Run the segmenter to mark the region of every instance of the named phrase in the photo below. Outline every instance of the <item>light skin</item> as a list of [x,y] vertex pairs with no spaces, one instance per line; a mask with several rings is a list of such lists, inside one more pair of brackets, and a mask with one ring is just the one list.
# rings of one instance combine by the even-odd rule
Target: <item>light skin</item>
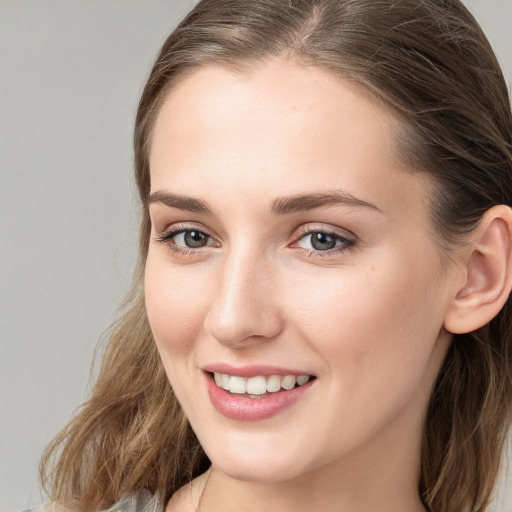
[[[244,75],[213,66],[198,69],[176,86],[167,97],[156,120],[150,153],[152,230],[146,267],[145,288],[149,321],[170,382],[213,466],[210,476],[200,478],[172,498],[167,510],[193,511],[203,490],[201,510],[214,511],[279,511],[423,512],[417,489],[422,423],[435,378],[451,341],[449,332],[466,332],[477,311],[481,326],[499,311],[510,290],[510,209],[498,206],[486,216],[469,243],[447,255],[433,237],[427,202],[433,188],[427,176],[407,171],[398,158],[393,136],[398,124],[382,105],[355,86],[320,70],[277,58]],[[317,378],[298,402],[269,418],[252,422],[226,418],[213,407],[204,384],[204,366],[219,362],[233,365],[260,364],[295,368]],[[189,247],[191,232],[199,232],[205,246]],[[332,242],[333,248],[313,242],[318,234]]]

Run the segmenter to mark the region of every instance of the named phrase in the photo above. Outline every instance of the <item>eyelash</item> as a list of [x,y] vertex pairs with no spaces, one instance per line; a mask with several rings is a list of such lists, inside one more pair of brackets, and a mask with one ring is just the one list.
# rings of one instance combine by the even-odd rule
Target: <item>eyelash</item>
[[312,258],[323,258],[330,257],[334,254],[340,254],[354,249],[357,241],[355,236],[351,234],[351,236],[343,235],[333,230],[322,228],[316,228],[309,225],[304,225],[299,230],[292,245],[292,247],[305,238],[316,233],[320,233],[331,237],[335,240],[336,244],[339,242],[341,244],[331,249],[325,250],[324,251],[312,249],[302,249],[307,257]]
[[191,248],[180,246],[172,242],[172,239],[180,234],[194,231],[202,234],[209,238],[213,239],[213,237],[204,230],[198,228],[193,226],[183,225],[178,224],[162,234],[163,235],[155,239],[156,241],[167,245],[170,250],[177,255],[183,257],[197,255],[197,251],[201,249],[211,247],[211,246],[206,245],[200,248]]
[[[332,230],[318,228],[314,228],[305,224],[299,230],[291,247],[296,247],[299,242],[307,237],[316,233],[320,233],[334,238],[335,242],[341,244],[331,249],[325,250],[306,249],[302,248],[304,255],[309,258],[323,258],[332,256],[334,254],[340,254],[354,248],[356,244],[356,238],[343,235]],[[198,251],[213,246],[207,245],[197,248],[191,248],[179,246],[171,240],[181,234],[194,231],[202,234],[210,239],[214,239],[210,234],[205,231],[193,226],[181,225],[176,225],[156,239],[157,242],[166,244],[169,249],[177,255],[184,257],[197,255]]]

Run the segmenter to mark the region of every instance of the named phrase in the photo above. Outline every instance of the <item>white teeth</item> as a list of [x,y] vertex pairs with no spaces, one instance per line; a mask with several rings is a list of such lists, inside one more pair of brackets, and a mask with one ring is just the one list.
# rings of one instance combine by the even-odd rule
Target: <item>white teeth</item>
[[223,378],[222,374],[216,373],[214,373],[214,378],[215,382],[219,387],[223,387]]
[[268,378],[266,388],[268,392],[276,392],[280,390],[281,386],[281,379],[278,375],[273,375]]
[[291,375],[289,375],[284,377],[281,383],[281,385],[285,390],[289,390],[295,387],[296,382],[296,378]]
[[229,390],[231,393],[242,394],[246,393],[247,389],[246,385],[247,383],[247,379],[237,376],[230,376],[229,383]]
[[224,389],[229,391],[230,387],[230,376],[226,374],[220,374],[222,378],[221,388],[222,387]]
[[310,377],[306,375],[302,375],[298,377],[297,378],[297,384],[300,386],[308,382],[310,378]]
[[300,386],[305,384],[310,380],[310,376],[306,375],[301,375],[296,377],[292,375],[282,376],[276,375],[272,375],[267,378],[264,376],[257,376],[249,378],[214,372],[213,374],[216,385],[234,394],[247,394],[252,398],[256,398],[267,393],[275,393],[282,389],[289,390],[293,389],[296,385]]
[[267,387],[265,377],[261,376],[258,376],[247,379],[246,389],[248,394],[257,395],[261,395],[267,392]]

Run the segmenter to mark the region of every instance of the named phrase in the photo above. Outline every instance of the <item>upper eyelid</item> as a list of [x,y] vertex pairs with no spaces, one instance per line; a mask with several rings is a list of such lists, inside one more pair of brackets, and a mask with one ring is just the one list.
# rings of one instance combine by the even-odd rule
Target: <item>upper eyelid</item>
[[[322,232],[350,240],[354,242],[359,238],[353,232],[345,228],[328,224],[324,225],[314,222],[310,222],[301,225],[294,230],[290,238],[292,239],[291,243],[295,243],[300,239],[309,234],[317,232]],[[164,239],[170,235],[174,236],[182,232],[196,230],[201,232],[220,243],[220,238],[216,235],[208,228],[199,222],[185,222],[172,223],[158,234],[158,239]]]
[[164,237],[170,234],[174,234],[175,235],[185,231],[199,231],[209,236],[209,237],[217,239],[217,237],[213,234],[211,230],[204,226],[200,223],[192,223],[184,222],[182,223],[174,223],[163,229],[160,236]]
[[302,224],[299,228],[297,228],[293,236],[297,239],[309,234],[317,232],[322,232],[349,239],[353,241],[357,240],[358,237],[351,231],[345,228],[337,227],[330,225],[326,226],[322,226],[317,224],[312,223]]

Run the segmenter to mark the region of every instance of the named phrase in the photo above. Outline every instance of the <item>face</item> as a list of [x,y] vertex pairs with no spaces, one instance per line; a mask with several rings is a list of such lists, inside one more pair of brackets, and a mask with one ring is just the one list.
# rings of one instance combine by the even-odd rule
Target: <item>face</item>
[[369,465],[404,451],[417,460],[422,419],[434,381],[450,340],[442,328],[445,313],[453,294],[448,271],[431,231],[427,202],[432,189],[425,176],[406,172],[396,156],[393,139],[397,124],[385,108],[356,87],[317,69],[275,60],[248,74],[235,74],[217,67],[205,67],[192,73],[170,92],[157,116],[150,153],[152,230],[145,276],[146,305],[150,324],[169,380],[206,453],[218,470],[240,479],[278,481],[363,458]]

